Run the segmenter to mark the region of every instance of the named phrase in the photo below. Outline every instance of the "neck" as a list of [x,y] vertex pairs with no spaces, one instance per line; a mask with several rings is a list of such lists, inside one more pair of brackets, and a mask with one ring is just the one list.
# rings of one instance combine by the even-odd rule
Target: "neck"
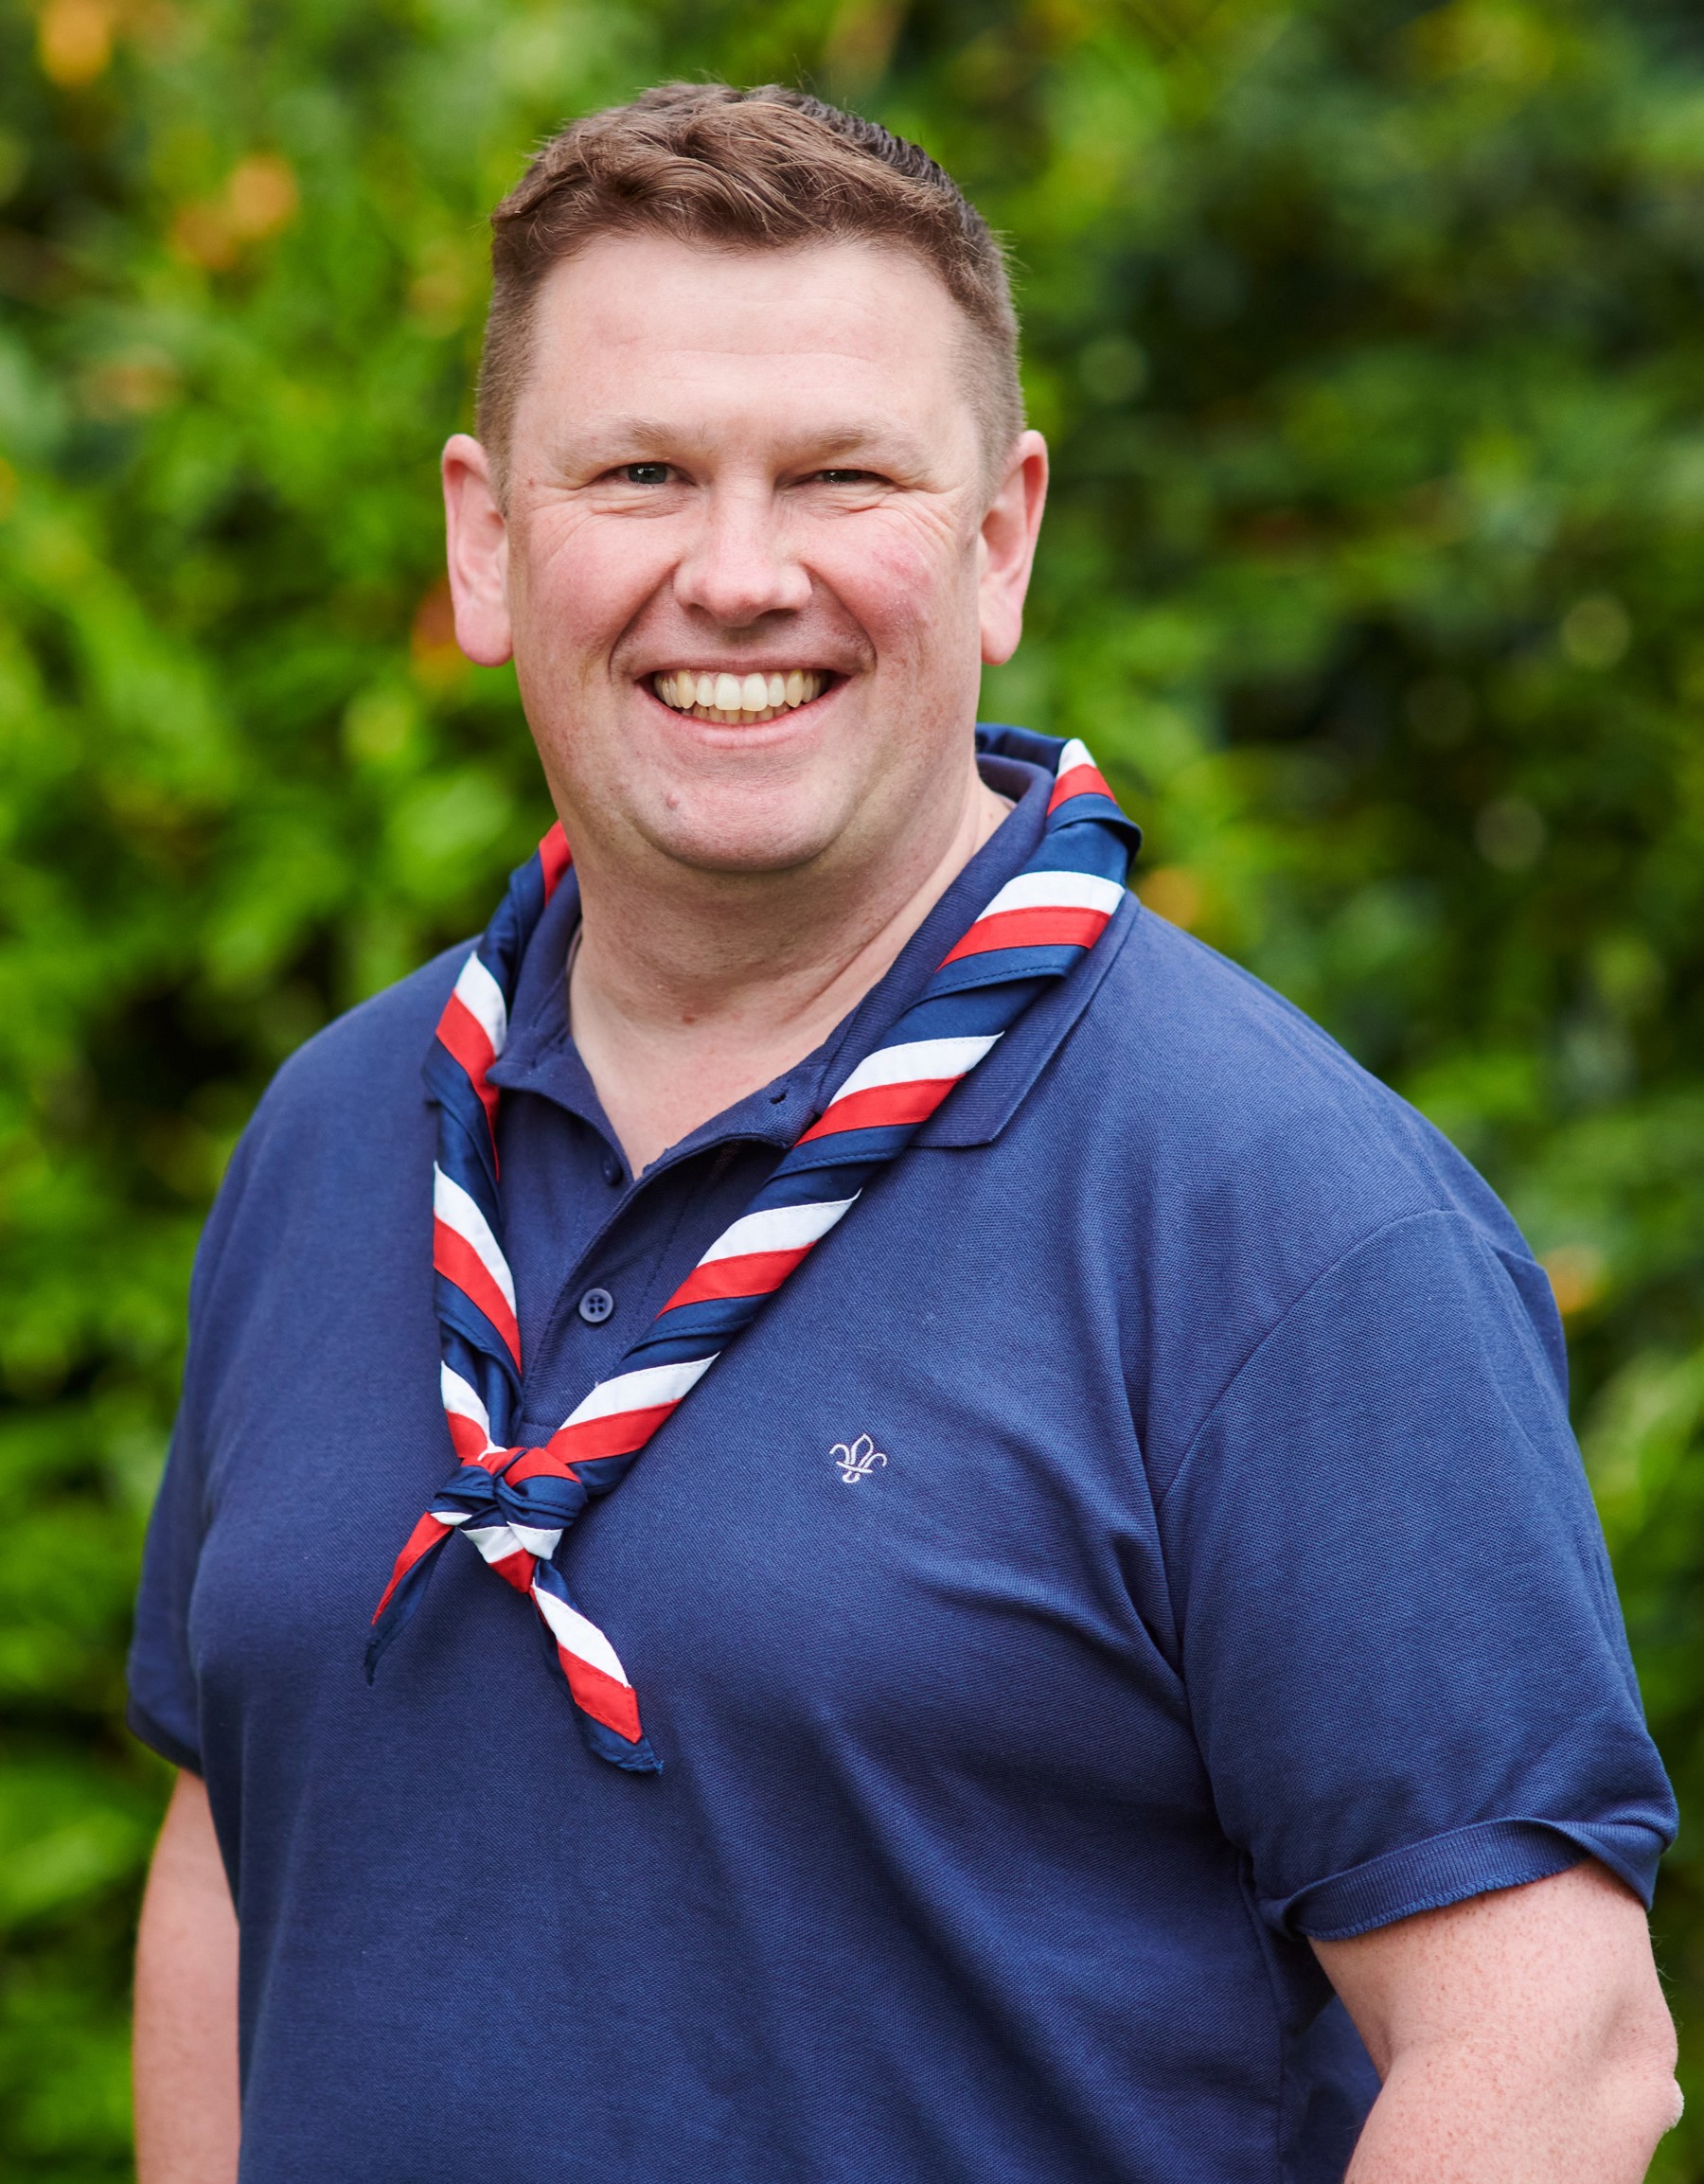
[[950,829],[910,861],[879,873],[765,875],[761,885],[716,875],[683,875],[675,888],[595,860],[578,867],[583,920],[570,973],[570,1011],[575,1042],[635,1175],[703,1123],[801,1061],[885,974],[940,897],[1012,808],[970,771]]

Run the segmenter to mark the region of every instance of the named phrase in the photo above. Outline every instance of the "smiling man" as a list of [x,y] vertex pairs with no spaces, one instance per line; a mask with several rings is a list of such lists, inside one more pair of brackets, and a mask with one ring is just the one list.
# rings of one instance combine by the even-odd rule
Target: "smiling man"
[[459,641],[476,661],[512,660],[559,820],[480,937],[332,1026],[282,1071],[238,1152],[198,1260],[184,1407],[149,1546],[132,1668],[133,1725],[181,1771],[145,1904],[136,1990],[141,2184],[1633,2184],[1675,2111],[1672,2046],[1642,1910],[1672,1821],[1566,1413],[1560,1333],[1544,1280],[1497,1200],[1438,1136],[1282,1002],[1124,894],[1134,834],[1082,746],[974,724],[980,666],[1013,652],[1045,492],[1045,447],[1022,423],[1005,269],[979,216],[914,147],[792,92],[672,86],[566,130],[499,208],[478,437],[451,440],[443,470]]

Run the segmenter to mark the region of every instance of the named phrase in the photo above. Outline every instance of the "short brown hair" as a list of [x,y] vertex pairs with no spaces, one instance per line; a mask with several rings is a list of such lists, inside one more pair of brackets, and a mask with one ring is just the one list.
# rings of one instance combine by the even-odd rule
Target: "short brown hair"
[[990,472],[1003,461],[1024,424],[1017,361],[1018,328],[1002,245],[950,176],[926,152],[876,124],[792,89],[770,84],[746,91],[714,83],[668,83],[571,124],[546,145],[491,216],[493,289],[479,374],[477,425],[505,495],[513,413],[530,364],[533,298],[550,271],[602,234],[648,231],[712,247],[747,250],[860,240],[911,250],[937,274],[967,319],[971,392]]

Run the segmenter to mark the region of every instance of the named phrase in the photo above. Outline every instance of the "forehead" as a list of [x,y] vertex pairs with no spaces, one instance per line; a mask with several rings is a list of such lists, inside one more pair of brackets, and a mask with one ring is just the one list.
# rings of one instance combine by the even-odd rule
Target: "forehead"
[[568,428],[605,412],[690,416],[712,425],[734,418],[802,426],[827,408],[950,431],[945,412],[964,413],[967,320],[932,269],[911,252],[854,240],[774,250],[720,249],[643,234],[601,237],[550,273],[535,299],[527,385],[518,409],[517,427]]

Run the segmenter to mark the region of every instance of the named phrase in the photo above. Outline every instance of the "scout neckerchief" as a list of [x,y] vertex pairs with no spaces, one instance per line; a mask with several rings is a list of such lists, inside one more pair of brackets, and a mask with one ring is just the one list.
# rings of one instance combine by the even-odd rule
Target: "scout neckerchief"
[[488,1074],[504,1048],[522,959],[534,928],[571,859],[559,826],[512,878],[506,897],[460,973],[424,1066],[429,1094],[440,1110],[434,1202],[434,1256],[444,1410],[459,1465],[407,1539],[375,1615],[367,1674],[419,1604],[439,1548],[458,1528],[497,1573],[533,1600],[595,1753],[630,1771],[657,1771],[632,1690],[609,1639],[575,1607],[557,1559],[566,1534],[590,1502],[617,1487],[651,1436],[861,1194],[1039,995],[1073,969],[1096,941],[1120,901],[1139,832],[1123,815],[1082,743],[1072,740],[1059,753],[1043,835],[1031,861],[992,897],[879,1048],[858,1063],[736,1221],[716,1239],[607,1380],[597,1383],[543,1447],[508,1445],[520,1403],[522,1358],[513,1284],[505,1252],[495,1129],[499,1095]]

